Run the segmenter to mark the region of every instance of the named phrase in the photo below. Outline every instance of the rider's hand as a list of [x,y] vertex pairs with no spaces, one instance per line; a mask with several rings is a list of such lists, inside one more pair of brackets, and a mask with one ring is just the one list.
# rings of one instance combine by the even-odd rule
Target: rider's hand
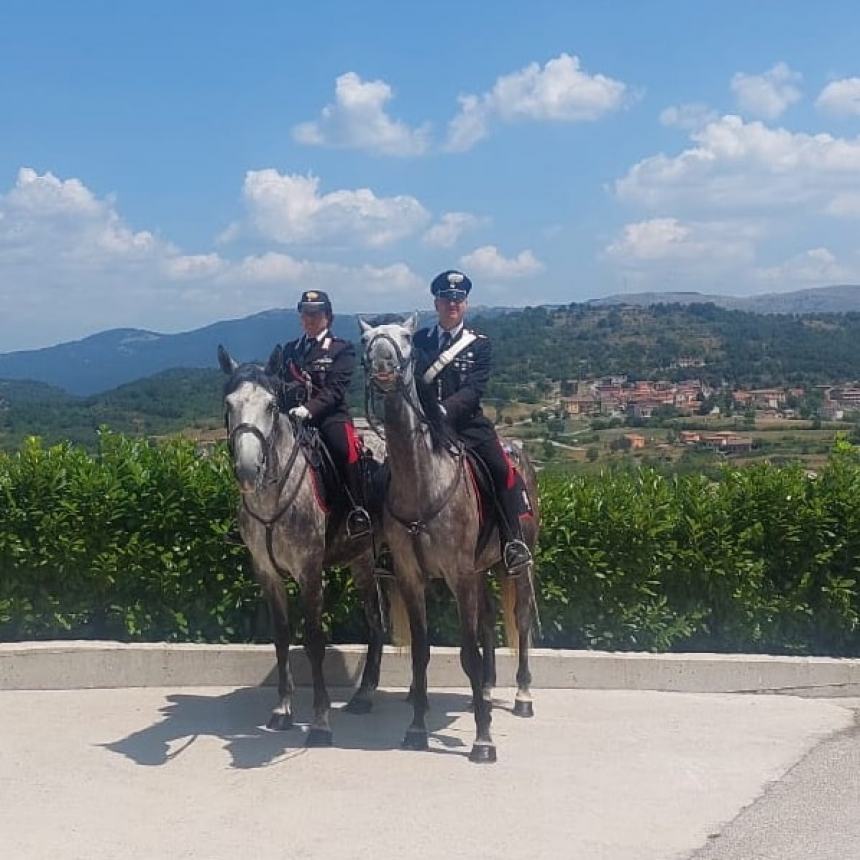
[[302,405],[291,408],[289,411],[290,416],[297,421],[302,422],[310,418],[311,414],[307,407]]

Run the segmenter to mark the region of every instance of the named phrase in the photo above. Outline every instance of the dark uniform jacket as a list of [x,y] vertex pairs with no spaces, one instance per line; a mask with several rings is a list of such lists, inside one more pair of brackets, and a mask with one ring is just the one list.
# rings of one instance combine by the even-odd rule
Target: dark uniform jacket
[[[485,335],[478,335],[476,340],[459,353],[436,377],[432,383],[439,401],[445,409],[449,423],[462,438],[474,442],[496,438],[492,423],[483,415],[480,403],[490,377],[492,361],[491,342]],[[413,344],[419,354],[418,369],[421,375],[433,364],[443,350],[440,350],[435,327],[422,329],[415,333]],[[456,343],[468,329],[464,326],[453,342]]]
[[293,386],[287,389],[284,400],[280,405],[283,412],[297,405],[305,405],[311,414],[311,423],[320,427],[336,422],[349,422],[350,417],[346,399],[346,395],[355,365],[355,351],[352,344],[327,332],[320,342],[314,341],[307,350],[302,349],[307,341],[302,338],[286,343],[283,348],[283,363],[280,375],[286,382],[299,382],[302,386]]

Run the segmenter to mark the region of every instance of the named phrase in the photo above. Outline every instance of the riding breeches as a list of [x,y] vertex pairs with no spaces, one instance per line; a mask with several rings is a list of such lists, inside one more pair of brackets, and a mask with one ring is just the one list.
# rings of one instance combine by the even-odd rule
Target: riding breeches
[[505,539],[519,538],[521,533],[519,517],[531,513],[531,507],[522,478],[505,452],[498,437],[489,421],[482,421],[462,429],[458,434],[468,449],[476,453],[486,465],[492,479],[495,491],[503,509],[505,522],[502,523]]
[[320,434],[330,453],[339,474],[346,485],[356,504],[362,504],[364,495],[361,468],[361,450],[359,438],[351,421],[327,421],[319,429]]

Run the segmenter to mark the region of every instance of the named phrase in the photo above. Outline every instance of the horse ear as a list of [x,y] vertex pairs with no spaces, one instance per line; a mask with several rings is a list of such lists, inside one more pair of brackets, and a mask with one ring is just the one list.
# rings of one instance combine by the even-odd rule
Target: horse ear
[[223,372],[228,375],[232,375],[238,366],[238,363],[232,358],[227,350],[219,343],[217,352],[218,356],[219,364]]
[[277,375],[283,364],[283,349],[281,345],[277,344],[272,351],[266,364],[265,371],[267,375]]
[[414,334],[418,327],[418,322],[419,318],[418,311],[414,311],[404,322],[404,327],[408,330],[410,334]]
[[373,327],[368,323],[360,316],[358,316],[357,319],[362,334],[368,333]]

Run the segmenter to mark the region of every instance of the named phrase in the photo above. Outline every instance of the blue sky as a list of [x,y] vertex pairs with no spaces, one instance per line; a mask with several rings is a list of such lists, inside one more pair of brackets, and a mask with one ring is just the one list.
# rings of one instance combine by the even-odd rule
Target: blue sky
[[860,11],[853,3],[761,2],[467,3],[401,4],[379,3],[52,3],[6,0],[0,8],[0,352],[48,344],[119,326],[175,331],[292,303],[305,287],[328,289],[339,311],[401,310],[428,305],[427,283],[439,269],[461,266],[474,280],[473,305],[577,301],[617,292],[672,288],[743,294],[860,281],[857,229],[860,212]]

